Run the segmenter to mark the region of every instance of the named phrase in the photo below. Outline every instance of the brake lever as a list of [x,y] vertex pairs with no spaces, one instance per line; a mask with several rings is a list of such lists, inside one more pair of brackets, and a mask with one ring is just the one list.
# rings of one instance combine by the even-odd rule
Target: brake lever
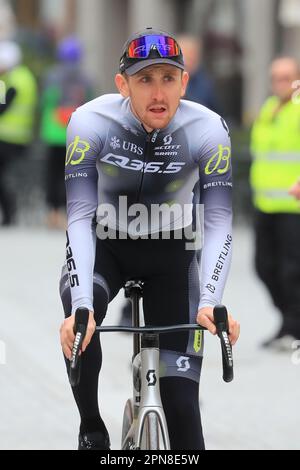
[[222,305],[216,305],[214,308],[214,319],[217,331],[217,334],[220,340],[221,344],[222,355],[223,371],[223,380],[227,383],[231,382],[234,378],[233,365],[233,360],[232,347],[229,338],[229,330],[228,315],[226,307]]

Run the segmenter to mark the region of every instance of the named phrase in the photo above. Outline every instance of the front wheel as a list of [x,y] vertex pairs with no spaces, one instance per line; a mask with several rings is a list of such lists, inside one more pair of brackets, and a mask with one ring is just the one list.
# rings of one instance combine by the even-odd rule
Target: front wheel
[[132,427],[133,419],[133,403],[132,399],[128,399],[125,406],[124,411],[123,418],[122,435],[121,446],[122,450],[129,450],[132,448],[133,442],[132,436],[128,435],[130,434],[129,432]]

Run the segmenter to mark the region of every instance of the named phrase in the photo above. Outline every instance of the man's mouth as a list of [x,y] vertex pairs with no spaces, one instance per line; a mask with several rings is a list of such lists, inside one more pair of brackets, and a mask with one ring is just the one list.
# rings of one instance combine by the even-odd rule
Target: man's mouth
[[166,111],[166,107],[164,106],[153,106],[149,108],[149,111],[158,115],[164,113]]

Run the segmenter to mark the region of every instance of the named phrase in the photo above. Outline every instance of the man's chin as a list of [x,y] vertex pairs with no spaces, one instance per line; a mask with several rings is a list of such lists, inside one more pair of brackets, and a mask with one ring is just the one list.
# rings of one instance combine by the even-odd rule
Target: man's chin
[[171,120],[169,117],[161,117],[157,116],[157,117],[147,120],[148,121],[144,123],[150,128],[155,129],[161,129],[167,127]]

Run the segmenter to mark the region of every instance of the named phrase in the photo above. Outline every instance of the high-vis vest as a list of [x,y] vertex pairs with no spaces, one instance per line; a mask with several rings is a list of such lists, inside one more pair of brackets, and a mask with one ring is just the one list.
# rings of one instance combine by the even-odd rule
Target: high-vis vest
[[3,76],[0,79],[4,81],[7,91],[11,86],[16,89],[17,94],[9,107],[0,118],[0,140],[9,143],[23,145],[29,144],[32,141],[33,135],[35,112],[38,97],[36,80],[28,68],[24,66],[19,66],[14,69]]
[[279,99],[276,97],[270,97],[266,102],[263,107],[258,118],[254,124],[252,131],[251,142],[251,149],[254,160],[251,167],[250,180],[253,192],[254,205],[259,210],[266,213],[300,213],[299,202],[292,196],[288,195],[288,190],[300,178],[300,105],[290,101],[286,104],[276,113],[275,112],[279,105]]

